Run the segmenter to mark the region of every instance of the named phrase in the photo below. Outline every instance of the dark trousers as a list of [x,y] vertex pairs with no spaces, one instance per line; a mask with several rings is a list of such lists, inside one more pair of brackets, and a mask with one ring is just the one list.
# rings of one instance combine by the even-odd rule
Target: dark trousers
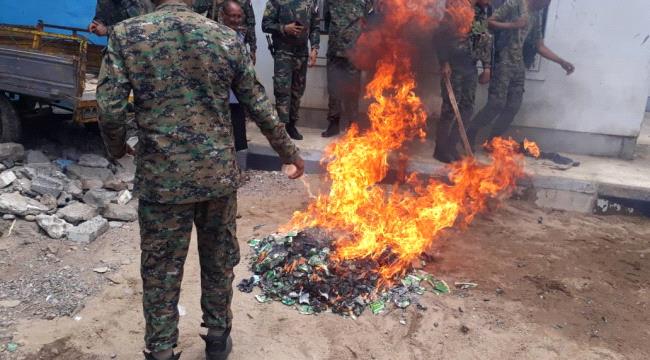
[[[456,67],[452,65],[451,83],[462,118],[464,122],[469,122],[473,114],[476,94],[476,90],[478,83],[478,74],[475,65],[460,67]],[[450,99],[446,84],[444,79],[441,80],[441,90],[443,101],[441,111],[440,121],[437,127],[435,154],[457,155],[456,148],[460,141],[460,135],[457,123]]]
[[358,114],[361,80],[361,72],[351,63],[349,59],[341,57],[328,57],[327,72],[329,103],[328,119],[330,122],[339,123],[341,119],[352,122],[358,121],[359,114]]
[[494,70],[494,74],[491,81],[489,91],[488,103],[474,118],[469,126],[468,135],[471,144],[475,144],[479,131],[484,128],[493,123],[489,138],[501,136],[505,133],[512,123],[522,104],[525,85],[525,66],[519,65],[499,64],[498,62]]
[[243,107],[239,104],[230,104],[232,127],[233,125],[233,132],[235,139],[235,145],[236,151],[244,150],[248,148],[247,143],[246,120],[246,113]]
[[203,313],[203,326],[220,331],[227,332],[231,329],[232,313],[230,308],[233,294],[232,283],[234,278],[233,269],[240,261],[240,253],[236,235],[237,195],[233,194],[205,202],[178,205],[152,203],[140,200],[139,209],[141,240],[141,273],[143,284],[143,306],[146,325],[145,341],[147,349],[154,352],[170,349],[176,346],[178,339],[178,307],[184,265],[188,251],[193,225],[197,227],[199,257],[201,270],[201,305]]

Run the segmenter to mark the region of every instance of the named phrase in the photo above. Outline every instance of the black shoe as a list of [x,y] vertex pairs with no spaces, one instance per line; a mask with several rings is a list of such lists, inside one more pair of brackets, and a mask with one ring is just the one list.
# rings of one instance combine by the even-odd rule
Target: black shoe
[[327,138],[339,135],[340,131],[339,124],[338,122],[330,122],[330,123],[327,129],[322,133],[322,137]]
[[295,126],[295,125],[288,124],[286,127],[286,130],[288,134],[292,139],[297,140],[303,140],[303,135],[301,134],[300,133]]
[[455,162],[461,159],[461,156],[455,151],[450,152],[436,151],[433,156],[435,159],[441,162],[448,164]]
[[201,337],[206,343],[206,348],[205,352],[206,356],[206,360],[226,360],[228,357],[232,349],[232,340],[229,335],[212,337],[208,337],[207,335],[201,335]]
[[[151,353],[143,352],[144,356],[145,356],[145,360],[157,360]],[[169,360],[179,360],[181,355],[180,351],[177,355],[172,353],[171,359],[170,357]]]

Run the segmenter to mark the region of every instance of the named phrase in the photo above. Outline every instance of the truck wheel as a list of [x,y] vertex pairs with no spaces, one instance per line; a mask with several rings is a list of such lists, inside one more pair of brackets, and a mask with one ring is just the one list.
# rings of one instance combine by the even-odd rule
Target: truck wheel
[[21,135],[21,124],[20,119],[11,103],[4,94],[0,94],[0,142],[4,143],[9,142],[19,142]]

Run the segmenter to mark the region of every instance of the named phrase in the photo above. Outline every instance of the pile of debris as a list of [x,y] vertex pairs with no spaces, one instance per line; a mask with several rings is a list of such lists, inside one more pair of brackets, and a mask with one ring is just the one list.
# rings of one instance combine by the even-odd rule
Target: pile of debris
[[392,285],[387,285],[379,274],[380,264],[389,262],[391,256],[388,250],[385,258],[378,260],[349,260],[337,261],[330,257],[330,247],[333,239],[331,235],[323,231],[315,229],[310,229],[299,232],[282,235],[275,234],[262,239],[254,239],[248,242],[254,251],[251,258],[251,269],[255,275],[242,281],[238,286],[241,292],[251,293],[256,286],[262,290],[256,297],[259,302],[279,301],[288,306],[295,307],[300,313],[308,315],[328,311],[345,316],[358,317],[368,308],[375,314],[383,312],[392,304],[395,308],[404,309],[412,305],[421,310],[426,310],[425,306],[419,302],[419,297],[428,291],[438,294],[448,293],[450,289],[444,281],[435,279],[432,275],[421,271],[414,271],[401,279],[395,279]]
[[0,144],[0,214],[4,220],[14,220],[18,218],[36,222],[51,238],[57,239],[66,238],[72,241],[88,243],[105,233],[111,225],[116,227],[123,223],[137,220],[137,210],[131,193],[135,172],[135,166],[132,160],[127,158],[119,160],[117,164],[113,164],[103,157],[95,154],[80,154],[74,149],[64,150],[60,158],[51,159],[40,151],[26,151],[22,145],[13,143]]

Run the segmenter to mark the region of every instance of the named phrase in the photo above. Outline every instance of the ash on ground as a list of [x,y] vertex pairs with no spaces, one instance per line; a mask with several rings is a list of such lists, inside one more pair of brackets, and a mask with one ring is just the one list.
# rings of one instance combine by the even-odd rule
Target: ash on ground
[[262,239],[252,239],[249,243],[254,252],[251,258],[251,269],[254,275],[238,284],[239,291],[250,293],[257,287],[262,291],[256,298],[259,302],[279,301],[288,306],[294,307],[301,313],[307,315],[329,311],[345,316],[358,317],[368,308],[377,315],[391,307],[403,309],[413,305],[422,311],[427,309],[418,299],[428,291],[437,294],[449,293],[450,289],[444,281],[436,279],[430,274],[420,271],[413,271],[401,279],[395,279],[394,284],[388,287],[384,286],[379,272],[381,260],[377,261],[369,259],[337,261],[330,257],[333,237],[324,231],[313,228],[296,233],[289,233],[285,235],[274,234]]

